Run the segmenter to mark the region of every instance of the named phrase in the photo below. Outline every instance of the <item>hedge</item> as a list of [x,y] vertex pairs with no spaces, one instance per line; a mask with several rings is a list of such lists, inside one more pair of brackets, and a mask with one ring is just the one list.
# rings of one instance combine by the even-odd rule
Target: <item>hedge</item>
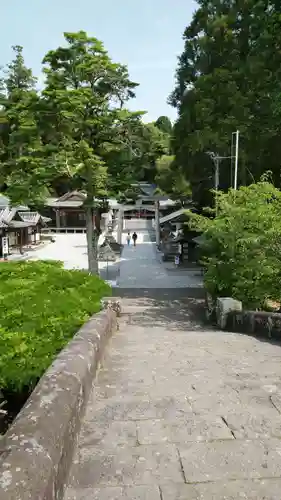
[[56,356],[89,317],[100,310],[100,301],[102,297],[110,295],[112,289],[100,278],[78,270],[64,270],[61,262],[47,261],[36,262],[8,262],[0,264],[0,391],[19,394],[23,391],[31,392],[42,375],[50,365]]

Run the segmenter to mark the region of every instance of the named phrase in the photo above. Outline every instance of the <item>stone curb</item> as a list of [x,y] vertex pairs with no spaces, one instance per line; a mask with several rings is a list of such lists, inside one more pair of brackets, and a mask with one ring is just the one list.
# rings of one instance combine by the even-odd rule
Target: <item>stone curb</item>
[[43,376],[24,407],[0,443],[0,500],[60,500],[63,496],[64,487],[71,463],[74,448],[82,417],[92,386],[93,381],[106,344],[117,323],[116,313],[111,307],[95,315],[81,328],[70,342],[61,352]]
[[241,312],[235,311],[231,311],[227,314],[226,323],[226,329],[230,331],[265,337],[269,339],[274,339],[280,342],[281,336],[281,314],[277,312],[256,311],[242,310]]
[[270,339],[275,339],[280,341],[281,337],[281,312],[258,311],[254,311],[243,309],[243,303],[230,297],[221,297],[215,300],[208,293],[206,296],[206,309],[207,319],[222,330],[253,335],[266,337]]

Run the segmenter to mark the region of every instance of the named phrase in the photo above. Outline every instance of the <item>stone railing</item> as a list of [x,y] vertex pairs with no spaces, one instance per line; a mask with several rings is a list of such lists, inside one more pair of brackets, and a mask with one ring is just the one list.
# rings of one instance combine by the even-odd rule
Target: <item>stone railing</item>
[[276,312],[256,311],[247,310],[243,309],[242,302],[229,297],[219,298],[215,301],[208,295],[206,300],[207,318],[216,324],[220,329],[242,333],[265,336],[269,338],[276,338],[281,339],[281,313]]
[[81,328],[70,343],[61,352],[51,366],[43,376],[24,407],[6,434],[1,440],[0,459],[0,500],[61,500],[63,496],[65,483],[71,463],[77,435],[94,379],[108,339],[117,326],[117,318],[120,314],[121,309],[120,300],[104,299],[102,303],[104,310],[97,314]]

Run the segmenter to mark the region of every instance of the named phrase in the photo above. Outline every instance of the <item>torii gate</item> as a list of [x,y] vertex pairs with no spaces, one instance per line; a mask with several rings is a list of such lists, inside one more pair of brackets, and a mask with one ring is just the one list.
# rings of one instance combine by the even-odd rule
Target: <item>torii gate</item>
[[133,205],[128,205],[122,204],[119,205],[118,214],[117,237],[117,241],[120,245],[122,241],[122,235],[124,223],[124,212],[126,211],[135,210],[142,207],[147,210],[155,212],[155,223],[156,241],[157,247],[160,243],[160,224],[159,222],[160,218],[159,205],[159,201],[160,200],[156,199],[153,204],[143,206],[140,199],[140,202]]

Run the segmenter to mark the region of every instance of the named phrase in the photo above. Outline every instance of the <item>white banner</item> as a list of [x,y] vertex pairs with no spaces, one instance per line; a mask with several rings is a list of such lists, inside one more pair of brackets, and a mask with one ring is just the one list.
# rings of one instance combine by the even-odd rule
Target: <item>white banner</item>
[[8,255],[9,251],[8,237],[2,237],[2,252],[3,256],[4,256]]

